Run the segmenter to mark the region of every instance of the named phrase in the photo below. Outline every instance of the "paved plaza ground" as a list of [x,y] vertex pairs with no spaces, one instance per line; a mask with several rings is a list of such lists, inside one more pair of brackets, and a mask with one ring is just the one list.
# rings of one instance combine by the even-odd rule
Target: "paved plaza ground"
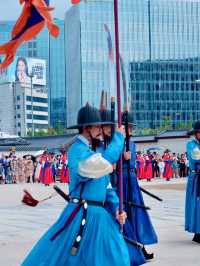
[[[45,187],[40,184],[14,184],[12,185],[0,185],[0,266],[18,266],[35,242],[56,219],[65,205],[64,200],[58,196],[38,205],[35,207],[29,207],[21,204],[23,189],[26,188],[32,193],[35,198],[40,199],[52,193],[53,191],[52,187]],[[147,265],[156,266],[200,266],[200,246],[191,241],[192,235],[184,231],[184,210],[185,188],[186,179],[175,179],[168,182],[161,180],[155,180],[151,182],[142,182],[142,186],[147,188],[161,197],[165,200],[161,203],[145,195],[146,205],[151,206],[152,210],[150,212],[152,219],[159,237],[159,244],[151,247],[148,249],[155,252],[155,259]],[[61,188],[67,190],[63,184],[58,184]]]

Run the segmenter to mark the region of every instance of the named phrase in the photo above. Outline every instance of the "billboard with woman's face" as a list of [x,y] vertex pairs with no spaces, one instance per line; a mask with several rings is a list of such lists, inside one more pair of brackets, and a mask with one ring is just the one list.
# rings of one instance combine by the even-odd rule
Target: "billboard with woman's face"
[[20,82],[22,86],[23,85],[30,84],[31,82],[31,75],[32,77],[32,83],[35,85],[41,85],[45,86],[46,84],[46,61],[42,59],[33,58],[17,57],[16,57],[12,64],[8,67],[7,72],[7,77],[9,81],[14,82]]

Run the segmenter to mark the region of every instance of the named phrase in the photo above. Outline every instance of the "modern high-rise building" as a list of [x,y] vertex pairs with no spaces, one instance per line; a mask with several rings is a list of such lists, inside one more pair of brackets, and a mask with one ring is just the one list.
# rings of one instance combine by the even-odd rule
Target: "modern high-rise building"
[[137,121],[137,128],[154,128],[163,125],[163,121],[168,121],[168,125],[170,128],[174,128],[182,126],[189,126],[191,122],[200,118],[200,96],[199,91],[200,85],[198,84],[199,72],[199,58],[187,58],[189,59],[171,60],[156,60],[130,63],[130,71],[131,101],[131,105],[133,112],[135,121]]
[[[170,117],[173,126],[177,123],[187,124],[189,120],[200,119],[200,114],[198,102],[199,92],[198,93],[200,74],[200,2],[191,0],[119,0],[119,27],[120,53],[124,60],[130,101],[130,108],[133,112],[137,123],[139,127],[155,127],[160,125],[165,116]],[[98,107],[101,91],[102,89],[109,90],[109,77],[108,56],[106,35],[102,24],[106,23],[110,29],[113,41],[114,43],[114,34],[113,1],[93,0],[89,0],[86,5],[83,1],[80,5],[72,7],[66,14],[65,23],[69,25],[71,29],[80,33],[73,42],[74,43],[80,40],[80,44],[73,47],[72,43],[66,41],[66,51],[70,49],[71,57],[66,59],[66,74],[69,69],[73,69],[73,76],[81,79],[80,85],[72,88],[70,84],[74,84],[72,80],[68,86],[69,91],[77,89],[77,97],[81,97],[82,105],[88,101],[92,104]],[[80,57],[76,64],[81,64],[81,73],[79,67],[75,69],[73,58],[77,54],[77,49],[80,49]],[[76,99],[71,98],[66,101],[72,101]],[[189,101],[186,105],[186,97]]]
[[67,107],[71,106],[70,111],[71,115],[67,116],[67,122],[69,126],[76,123],[76,114],[81,105],[85,105],[88,101],[92,105],[99,107],[101,91],[105,90],[109,91],[109,73],[108,56],[106,34],[104,31],[104,25],[105,23],[112,27],[112,14],[113,6],[112,1],[90,1],[86,4],[83,2],[78,5],[71,7],[66,13],[65,19],[66,55],[66,77],[68,94],[67,101]]
[[66,93],[67,105],[66,103],[67,111],[67,127],[74,125],[76,122],[77,112],[80,108],[82,104],[82,87],[81,82],[82,84],[81,69],[82,68],[81,61],[80,40],[81,36],[80,33],[80,29],[81,25],[79,19],[80,14],[78,8],[71,8],[67,13],[65,21],[65,53],[66,59],[65,57],[66,63],[66,89],[67,87]]
[[145,42],[140,41],[140,49],[137,48],[139,57],[135,57],[130,64],[130,69],[131,107],[134,113],[136,122],[139,127],[155,127],[160,126],[163,122],[164,118],[168,118],[171,124],[172,128],[179,125],[186,126],[191,122],[200,118],[199,92],[200,62],[200,3],[196,1],[178,1],[180,0],[168,1],[148,0],[150,1],[142,1],[146,11],[143,17],[140,12],[134,23],[135,25],[142,26],[138,32],[138,40],[142,40],[142,33],[149,37]]
[[23,86],[19,83],[15,83],[14,91],[15,111],[16,131],[17,135],[22,136],[34,136],[36,132],[40,131],[47,132],[48,126],[48,95],[46,91],[41,88],[31,88],[31,86]]
[[50,118],[50,125],[54,127],[58,126],[66,127],[67,119],[66,93],[67,91],[66,85],[65,68],[65,25],[64,20],[55,19],[55,23],[60,27],[60,34],[58,38],[49,37],[48,33],[49,45],[49,52],[48,56],[49,60],[49,96]]
[[0,84],[0,132],[4,132],[9,134],[16,135],[16,130],[15,113],[14,94],[13,90],[14,92],[13,84],[9,82],[5,81]]
[[48,96],[46,86],[46,64],[45,60],[33,58],[16,57],[13,63],[6,69],[0,72],[0,131],[15,135],[24,136],[30,135],[34,136],[35,132],[47,132],[49,125],[48,121],[49,116],[48,111]]
[[4,132],[8,134],[22,136],[24,137],[28,135],[30,136],[34,136],[36,132],[40,131],[47,132],[48,126],[48,96],[46,91],[38,88],[31,89],[31,85],[29,84],[23,85],[19,83],[15,82],[2,82],[0,85],[0,131]]
[[[64,21],[59,19],[55,19],[56,24],[60,27],[60,34],[58,38],[54,38],[50,36],[46,28],[35,38],[28,42],[20,46],[17,52],[17,56],[36,58],[45,59],[47,68],[46,75],[47,75],[46,80],[47,81],[46,86],[48,91],[49,99],[49,126],[56,126],[57,124],[61,125],[66,126],[66,91],[65,70],[65,66],[64,33]],[[0,40],[1,44],[7,42],[10,38],[12,29],[15,22],[13,21],[0,21]]]

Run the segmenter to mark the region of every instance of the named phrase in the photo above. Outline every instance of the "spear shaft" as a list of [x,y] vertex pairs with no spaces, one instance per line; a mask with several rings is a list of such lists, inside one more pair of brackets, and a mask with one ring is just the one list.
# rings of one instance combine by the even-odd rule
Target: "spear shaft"
[[[119,51],[119,36],[118,17],[118,0],[114,0],[114,16],[115,34],[115,44],[116,54],[115,52],[116,60],[116,75],[117,93],[117,104],[118,122],[118,127],[121,127],[122,123],[121,116],[121,103],[120,84],[120,70]],[[119,212],[122,213],[123,209],[123,187],[122,168],[122,157],[121,155],[118,163],[119,183]]]

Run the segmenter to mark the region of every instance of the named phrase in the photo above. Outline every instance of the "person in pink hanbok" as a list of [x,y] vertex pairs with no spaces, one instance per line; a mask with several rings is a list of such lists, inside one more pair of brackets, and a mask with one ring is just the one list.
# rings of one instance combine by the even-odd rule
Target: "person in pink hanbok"
[[144,179],[145,175],[144,177],[144,174],[145,160],[141,153],[141,151],[138,151],[137,154],[136,160],[136,164],[137,178],[140,180]]
[[170,156],[170,151],[167,149],[164,153],[163,157],[162,158],[165,164],[164,172],[163,173],[163,177],[167,180],[165,181],[169,181],[173,176],[173,170],[172,166],[173,160],[171,154]]
[[68,163],[67,154],[65,153],[61,156],[62,168],[60,179],[60,181],[63,183],[69,183],[70,181],[69,174]]
[[46,153],[42,155],[40,161],[41,165],[40,176],[40,182],[46,185],[47,186],[54,182],[53,178],[52,169],[52,160],[50,155],[49,157]]
[[150,182],[153,176],[152,161],[151,155],[152,154],[148,153],[144,155],[145,162],[145,166],[144,171],[145,179]]

